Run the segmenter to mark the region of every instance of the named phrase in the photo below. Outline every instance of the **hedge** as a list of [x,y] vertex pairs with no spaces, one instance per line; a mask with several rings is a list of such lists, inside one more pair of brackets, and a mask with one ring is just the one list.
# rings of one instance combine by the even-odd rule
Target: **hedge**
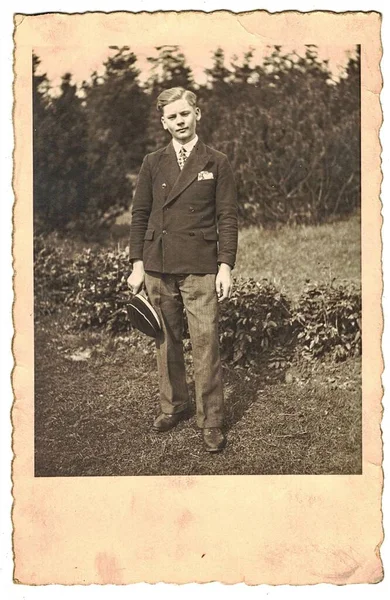
[[[267,280],[260,281],[236,279],[231,299],[220,306],[220,340],[223,359],[237,365],[255,365],[262,354],[288,346],[297,347],[304,357],[314,359],[327,355],[337,361],[361,354],[361,293],[357,286],[333,283],[321,286],[307,285],[298,301],[294,304]],[[57,243],[56,237],[46,238],[40,236],[35,241],[35,317],[55,313],[65,305],[71,313],[72,329],[101,328],[116,334],[131,329],[127,307],[131,295],[126,282],[130,269],[127,250],[109,251],[102,249],[85,249],[75,253],[65,252],[63,244]]]

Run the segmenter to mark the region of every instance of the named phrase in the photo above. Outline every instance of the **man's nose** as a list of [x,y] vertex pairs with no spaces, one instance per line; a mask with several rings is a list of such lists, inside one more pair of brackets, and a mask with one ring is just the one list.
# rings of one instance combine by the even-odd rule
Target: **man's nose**
[[177,124],[180,125],[180,124],[184,124],[184,118],[181,116],[179,116],[177,120]]

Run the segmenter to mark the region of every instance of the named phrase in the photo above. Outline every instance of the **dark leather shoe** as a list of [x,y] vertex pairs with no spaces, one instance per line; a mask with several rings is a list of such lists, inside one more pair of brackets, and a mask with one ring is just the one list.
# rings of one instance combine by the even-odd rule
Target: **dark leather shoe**
[[168,431],[173,428],[181,421],[188,418],[189,414],[187,410],[178,413],[172,414],[167,414],[161,413],[156,419],[153,424],[154,429],[159,432],[164,432]]
[[206,451],[211,452],[218,452],[223,449],[226,443],[226,439],[221,429],[216,427],[211,428],[203,428],[203,438],[205,446]]

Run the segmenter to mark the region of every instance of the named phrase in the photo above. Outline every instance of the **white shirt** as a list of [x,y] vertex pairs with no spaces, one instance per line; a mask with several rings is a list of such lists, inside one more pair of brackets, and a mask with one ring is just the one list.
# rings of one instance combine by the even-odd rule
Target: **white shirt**
[[182,148],[186,149],[187,159],[196,144],[198,140],[198,136],[196,134],[194,138],[189,142],[183,145],[178,142],[174,139],[172,140],[174,149],[175,149],[176,155],[178,160],[179,158],[179,153]]

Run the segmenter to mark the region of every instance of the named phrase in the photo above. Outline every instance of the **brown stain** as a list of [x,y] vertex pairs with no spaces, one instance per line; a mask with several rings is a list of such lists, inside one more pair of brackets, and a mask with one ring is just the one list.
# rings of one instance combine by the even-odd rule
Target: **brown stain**
[[151,545],[144,545],[136,549],[136,558],[141,561],[153,561],[157,560],[156,549]]
[[194,477],[186,476],[181,476],[177,477],[173,477],[169,478],[169,486],[173,487],[177,489],[187,489],[191,488],[196,485],[196,480]]
[[192,513],[188,509],[184,509],[181,513],[177,518],[177,523],[180,529],[182,528],[186,528],[193,520],[194,522],[194,517]]
[[135,511],[136,506],[136,502],[135,497],[134,495],[131,496],[130,507],[130,511],[131,513]]
[[29,503],[25,508],[23,512],[23,516],[36,527],[39,534],[35,539],[35,547],[37,552],[42,556],[51,555],[56,545],[60,544],[62,540],[61,532],[57,529],[55,517],[46,504],[43,496],[38,493],[36,495],[36,504]]
[[114,555],[111,555],[105,552],[97,553],[95,560],[95,566],[99,576],[100,583],[105,584],[116,584],[121,583],[120,569],[117,561]]

